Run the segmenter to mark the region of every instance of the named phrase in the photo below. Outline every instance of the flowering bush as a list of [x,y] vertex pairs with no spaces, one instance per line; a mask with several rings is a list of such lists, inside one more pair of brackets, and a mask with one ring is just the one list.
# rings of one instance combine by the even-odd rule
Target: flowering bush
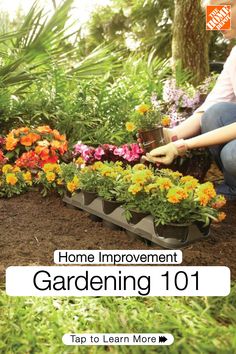
[[58,185],[64,185],[68,192],[73,193],[77,190],[78,190],[80,186],[79,179],[79,170],[75,163],[72,162],[68,164],[64,163],[63,162],[60,166],[59,177],[60,177],[57,182]]
[[17,129],[13,129],[6,137],[5,144],[5,148],[7,152],[6,156],[10,159],[15,161],[15,164],[19,167],[23,167],[33,169],[37,168],[42,167],[47,163],[56,163],[59,159],[67,150],[67,142],[65,136],[60,134],[57,130],[53,130],[48,126],[40,126],[35,128],[23,127]]
[[86,145],[79,141],[74,147],[74,157],[77,159],[76,162],[79,166],[89,165],[92,164],[96,161],[111,161],[113,162],[120,161],[126,164],[127,163],[131,164],[139,162],[143,154],[143,150],[139,146],[138,144],[125,144],[119,147],[114,145],[109,144],[105,144],[101,145],[96,148]]
[[43,196],[46,196],[48,192],[55,190],[56,190],[60,193],[62,193],[64,189],[63,188],[63,182],[62,182],[60,174],[61,170],[60,165],[57,163],[46,163],[42,168],[42,169],[38,174],[36,179],[36,183],[40,185],[42,188],[41,192]]
[[168,104],[175,108],[176,112],[177,111],[181,108],[185,108],[196,109],[200,102],[200,92],[195,89],[192,85],[188,84],[186,84],[184,88],[178,86],[175,79],[168,79],[167,81],[166,79],[163,89],[163,101]]
[[0,197],[6,197],[8,198],[13,196],[14,195],[18,195],[25,191],[30,187],[28,186],[32,186],[32,177],[30,172],[28,170],[27,172],[21,171],[19,167],[13,166],[9,164],[5,164],[4,166],[0,168]]

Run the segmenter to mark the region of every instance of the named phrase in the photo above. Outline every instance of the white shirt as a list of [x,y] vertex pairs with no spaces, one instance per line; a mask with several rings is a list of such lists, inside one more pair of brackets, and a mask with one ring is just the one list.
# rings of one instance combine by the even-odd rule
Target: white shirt
[[232,102],[236,103],[236,45],[232,49],[230,54],[227,59],[225,63],[222,71],[218,78],[214,87],[207,97],[205,101],[194,113],[199,112],[204,112],[213,105],[220,102]]

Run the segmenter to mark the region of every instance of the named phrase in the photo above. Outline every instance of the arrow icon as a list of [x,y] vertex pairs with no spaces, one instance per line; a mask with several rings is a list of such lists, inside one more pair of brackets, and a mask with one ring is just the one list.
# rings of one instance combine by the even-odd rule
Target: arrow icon
[[168,339],[164,336],[159,336],[159,343],[165,343]]

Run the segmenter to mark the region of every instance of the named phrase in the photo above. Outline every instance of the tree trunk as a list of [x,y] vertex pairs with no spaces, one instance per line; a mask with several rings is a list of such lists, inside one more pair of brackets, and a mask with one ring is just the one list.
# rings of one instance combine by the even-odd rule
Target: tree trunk
[[173,27],[172,56],[174,63],[180,62],[181,67],[186,70],[192,72],[195,76],[192,83],[195,85],[199,84],[209,73],[208,51],[209,31],[206,31],[205,24],[205,19],[204,12],[201,7],[201,0],[175,0],[175,11]]

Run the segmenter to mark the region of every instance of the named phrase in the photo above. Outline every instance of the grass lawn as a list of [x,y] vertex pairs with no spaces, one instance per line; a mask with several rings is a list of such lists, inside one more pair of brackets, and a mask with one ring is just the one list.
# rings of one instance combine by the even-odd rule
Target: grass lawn
[[[52,354],[83,353],[91,354],[108,352],[113,353],[180,353],[195,354],[199,353],[226,354],[236,353],[236,284],[234,284],[230,295],[226,298],[212,297],[186,297],[182,298],[174,297],[152,297],[148,298],[134,297],[115,298],[109,297],[99,297],[95,298],[83,297],[56,298],[12,297],[7,297],[4,291],[0,292],[0,352],[5,354],[48,353]],[[70,347],[64,346],[61,339],[64,334],[69,332],[80,333],[156,333],[168,332],[174,335],[175,341],[173,345],[169,347],[140,346],[80,347]]]

